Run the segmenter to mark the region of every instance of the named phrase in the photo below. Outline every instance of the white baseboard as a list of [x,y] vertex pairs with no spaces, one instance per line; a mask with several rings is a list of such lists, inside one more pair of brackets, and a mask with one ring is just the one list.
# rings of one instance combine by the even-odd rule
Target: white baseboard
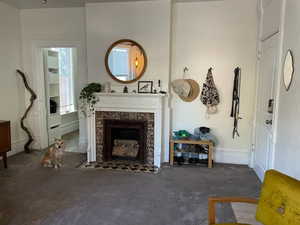
[[64,135],[70,133],[74,131],[79,130],[79,120],[77,120],[67,123],[63,124],[60,126],[61,130],[61,135]]
[[250,152],[246,150],[230,149],[220,148],[216,148],[214,154],[214,161],[219,163],[238,164],[245,165],[249,165],[250,161]]
[[[21,139],[23,140],[14,141],[13,140],[12,145],[11,148],[12,146],[11,152],[10,150],[7,154],[8,157],[12,156],[16,154],[24,151],[24,145],[25,145],[27,141],[26,139]],[[2,159],[1,156],[0,159]]]
[[264,178],[265,171],[262,167],[255,163],[254,167],[254,171],[255,171],[258,177],[262,182]]

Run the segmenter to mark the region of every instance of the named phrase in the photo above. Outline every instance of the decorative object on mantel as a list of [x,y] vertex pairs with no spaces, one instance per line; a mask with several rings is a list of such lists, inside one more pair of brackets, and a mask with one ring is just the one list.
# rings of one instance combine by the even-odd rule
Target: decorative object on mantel
[[200,99],[201,99],[202,103],[207,107],[207,113],[209,114],[213,114],[217,113],[217,106],[219,103],[220,102],[219,95],[218,91],[215,85],[212,73],[212,68],[209,68],[206,79],[206,81],[203,85],[203,87]]
[[173,89],[173,90],[183,101],[187,102],[191,102],[195,100],[198,96],[200,92],[200,88],[198,83],[194,80],[190,79],[185,79],[186,75],[187,71],[188,73],[188,69],[186,66],[183,71],[183,79],[178,79],[173,81],[171,85]]
[[238,123],[240,119],[243,119],[239,116],[240,100],[240,95],[241,77],[241,70],[238,66],[234,71],[234,83],[233,90],[232,103],[232,107],[230,116],[233,118],[234,118],[234,126],[232,136],[233,140],[237,134],[238,138],[240,136],[238,130]]
[[33,106],[34,102],[37,98],[37,96],[35,92],[31,89],[28,83],[26,76],[21,70],[17,70],[17,72],[21,77],[25,86],[25,88],[29,91],[31,95],[30,99],[30,103],[21,119],[21,127],[26,133],[28,137],[28,140],[24,146],[24,149],[26,153],[30,153],[30,146],[33,141],[34,140],[32,135],[30,131],[24,124],[24,120],[26,119],[29,112]]
[[95,104],[99,101],[94,95],[94,93],[100,93],[102,88],[101,84],[97,83],[91,83],[84,87],[80,93],[80,98],[79,96],[80,102],[80,107],[81,111],[85,117],[89,116],[94,113],[94,108]]
[[158,92],[162,91],[162,87],[161,80],[158,80]]
[[294,59],[293,55],[292,50],[289,49],[286,54],[284,64],[283,72],[283,76],[284,84],[286,91],[289,91],[293,78],[294,74]]
[[153,91],[153,81],[139,81],[138,84],[138,93],[152,93]]
[[104,85],[104,92],[106,93],[110,93],[111,91],[111,83],[110,82],[106,82]]
[[123,93],[128,93],[128,87],[126,85],[123,90]]

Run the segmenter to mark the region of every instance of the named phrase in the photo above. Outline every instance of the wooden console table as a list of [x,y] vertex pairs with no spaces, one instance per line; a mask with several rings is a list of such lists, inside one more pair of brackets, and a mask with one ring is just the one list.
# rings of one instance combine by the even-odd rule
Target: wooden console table
[[7,168],[7,152],[11,150],[11,139],[10,126],[10,122],[8,121],[0,121],[0,156],[2,156],[4,164],[4,167]]
[[173,165],[174,163],[174,145],[177,144],[184,144],[201,145],[208,145],[208,168],[212,168],[213,160],[213,143],[211,141],[193,140],[171,140],[170,143],[170,165]]

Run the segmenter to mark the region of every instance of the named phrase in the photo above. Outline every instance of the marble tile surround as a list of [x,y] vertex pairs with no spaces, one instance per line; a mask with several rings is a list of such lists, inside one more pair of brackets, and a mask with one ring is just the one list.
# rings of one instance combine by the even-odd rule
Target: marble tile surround
[[146,164],[150,165],[154,165],[154,113],[134,112],[128,112],[106,111],[96,111],[95,113],[96,139],[96,158],[98,162],[102,162],[103,160],[104,131],[104,120],[128,120],[143,121],[147,121],[146,136],[147,137],[146,144]]

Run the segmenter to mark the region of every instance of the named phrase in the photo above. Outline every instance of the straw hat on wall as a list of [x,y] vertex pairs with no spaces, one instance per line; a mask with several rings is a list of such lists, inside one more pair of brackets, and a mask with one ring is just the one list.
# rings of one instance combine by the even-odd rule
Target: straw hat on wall
[[191,102],[197,98],[199,96],[200,90],[199,84],[194,80],[190,79],[176,79],[178,80],[174,80],[171,85],[174,91],[183,101],[187,102]]

